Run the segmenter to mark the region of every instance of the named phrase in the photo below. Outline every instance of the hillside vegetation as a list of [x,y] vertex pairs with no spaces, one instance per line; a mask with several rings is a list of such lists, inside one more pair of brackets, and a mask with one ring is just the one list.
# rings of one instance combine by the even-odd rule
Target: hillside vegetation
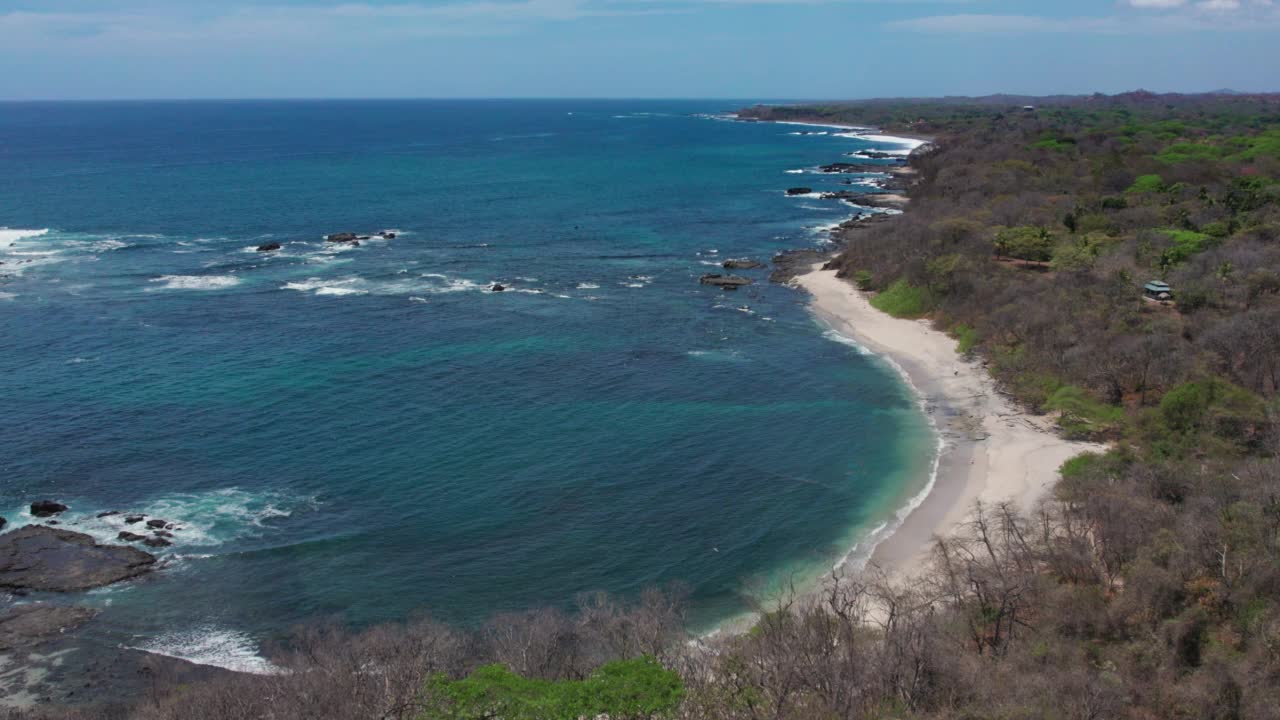
[[[1053,414],[1066,435],[1111,441],[1113,450],[1068,461],[1054,496],[1029,517],[1008,506],[978,507],[959,536],[938,541],[929,573],[904,587],[871,572],[861,577],[832,577],[819,598],[761,597],[759,621],[749,633],[690,642],[678,593],[654,591],[631,606],[589,596],[575,612],[545,611],[503,616],[472,632],[426,622],[362,632],[306,630],[273,657],[288,672],[176,687],[161,681],[135,707],[72,709],[55,717],[216,718],[691,718],[762,720],[946,719],[1141,720],[1263,720],[1280,716],[1280,306],[1280,96],[1159,96],[1136,93],[1119,97],[957,99],[751,109],[747,117],[845,122],[935,135],[935,145],[910,159],[918,173],[905,216],[849,233],[835,264],[843,275],[878,293],[874,303],[886,312],[930,319],[985,362],[1007,392],[1033,409]],[[1142,285],[1164,279],[1173,289],[1171,303],[1144,298]]]

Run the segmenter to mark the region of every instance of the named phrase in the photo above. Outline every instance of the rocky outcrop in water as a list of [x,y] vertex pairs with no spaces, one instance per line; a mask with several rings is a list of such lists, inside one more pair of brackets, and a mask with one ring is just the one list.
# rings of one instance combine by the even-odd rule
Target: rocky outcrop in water
[[812,188],[806,187],[794,187],[786,189],[786,195],[790,196],[805,195],[809,194],[813,192]]
[[71,592],[91,589],[141,575],[151,570],[157,558],[149,554],[130,547],[99,545],[90,535],[40,526],[28,526],[0,535],[0,588],[21,591]]
[[397,233],[390,231],[378,231],[380,232],[369,234],[359,234],[348,232],[337,233],[326,236],[325,241],[335,243],[352,243],[358,246],[360,241],[373,239],[375,236],[384,239],[396,239]]
[[775,283],[786,283],[797,276],[809,272],[813,265],[827,260],[831,257],[830,253],[809,249],[798,249],[785,251],[775,256],[772,260],[775,269],[771,274],[769,280]]
[[279,250],[283,247],[279,242],[271,242],[257,246],[256,251],[259,252],[269,252]]
[[502,292],[506,290],[505,286],[501,284],[494,284],[491,288],[491,292]]
[[862,150],[845,153],[847,156],[881,160],[891,160],[897,163],[905,163],[906,159],[904,156],[888,152],[868,150]]
[[819,170],[824,173],[833,174],[868,173],[884,173],[888,168],[882,165],[858,163],[836,162],[830,164],[819,166]]
[[67,505],[48,500],[42,500],[31,503],[30,510],[31,514],[35,517],[51,517],[67,510]]
[[724,290],[735,290],[740,287],[753,284],[753,280],[739,276],[732,275],[710,274],[706,274],[700,277],[700,284],[719,287]]
[[898,195],[879,193],[863,193],[848,191],[822,192],[821,199],[831,199],[842,200],[863,207],[901,209],[907,202],[906,198]]
[[732,270],[735,269],[742,270],[757,269],[765,266],[764,264],[754,260],[748,259],[728,259],[721,264],[723,268]]
[[117,536],[117,539],[126,542],[139,542],[145,540],[146,536],[127,531],[120,531]]

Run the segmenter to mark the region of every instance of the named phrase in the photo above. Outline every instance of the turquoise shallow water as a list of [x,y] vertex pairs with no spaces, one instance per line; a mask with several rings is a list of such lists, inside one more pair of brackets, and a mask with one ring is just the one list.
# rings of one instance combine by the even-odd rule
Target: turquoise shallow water
[[[784,197],[786,187],[836,188],[839,177],[798,172],[874,143],[836,134],[803,134],[794,126],[724,122],[700,116],[732,109],[734,103],[629,101],[10,104],[0,111],[0,302],[0,514],[21,525],[23,504],[47,496],[72,505],[66,524],[112,538],[120,520],[93,517],[104,510],[141,511],[183,523],[165,568],[147,581],[98,591],[89,599],[108,609],[100,625],[134,643],[207,659],[229,655],[300,620],[337,614],[356,624],[401,618],[418,609],[464,624],[504,610],[568,604],[577,592],[600,589],[629,595],[652,583],[687,582],[701,625],[741,610],[741,589],[822,571],[923,482],[933,442],[923,416],[890,368],[823,333],[797,291],[763,282],[734,294],[699,286],[696,278],[730,256],[766,259],[780,249],[821,244],[818,229],[854,212],[839,202]],[[339,248],[321,241],[325,232],[398,229],[398,237]],[[284,247],[269,256],[252,248],[270,240]]]

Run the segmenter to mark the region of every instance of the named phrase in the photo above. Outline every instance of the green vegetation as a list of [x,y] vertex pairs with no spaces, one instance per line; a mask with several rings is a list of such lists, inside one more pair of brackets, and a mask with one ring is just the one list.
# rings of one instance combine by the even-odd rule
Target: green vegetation
[[680,703],[683,693],[683,683],[677,674],[665,669],[652,658],[608,662],[584,680],[547,680],[524,677],[499,664],[480,667],[465,679],[455,681],[440,673],[427,682],[426,695],[436,707],[423,713],[420,720],[485,720],[489,718],[508,720],[576,720],[604,715],[617,720],[655,720],[669,716]]
[[1164,182],[1160,175],[1156,174],[1141,175],[1124,191],[1127,193],[1148,193],[1161,192],[1165,189]]
[[895,317],[904,318],[917,318],[926,315],[933,307],[932,295],[927,287],[911,285],[906,279],[900,279],[881,292],[871,298],[870,302],[872,306]]
[[1079,439],[1105,439],[1113,436],[1123,428],[1126,418],[1123,408],[1105,404],[1087,394],[1084,389],[1073,386],[1063,386],[1054,391],[1044,403],[1045,410],[1059,413],[1058,423],[1068,437]]
[[975,329],[964,324],[960,323],[955,325],[950,328],[950,334],[958,340],[957,351],[963,355],[969,354],[977,345],[979,338]]
[[1172,246],[1162,252],[1159,262],[1161,268],[1166,269],[1176,264],[1183,262],[1193,256],[1203,252],[1219,240],[1215,236],[1195,231],[1166,229],[1162,231],[1173,242]]
[[994,248],[996,256],[1009,257],[1031,261],[1047,261],[1052,258],[1055,240],[1052,234],[1044,227],[1035,227],[1025,226],[1000,229],[996,234],[994,240]]
[[1156,156],[1159,161],[1168,164],[1175,164],[1198,160],[1215,160],[1223,156],[1223,152],[1221,148],[1209,144],[1199,143],[1188,143],[1184,142],[1171,145],[1163,150]]

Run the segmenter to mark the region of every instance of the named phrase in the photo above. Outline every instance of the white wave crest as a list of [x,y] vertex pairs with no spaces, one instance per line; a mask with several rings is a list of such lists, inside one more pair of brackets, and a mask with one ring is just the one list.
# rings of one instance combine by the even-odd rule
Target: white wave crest
[[4,227],[0,229],[0,246],[6,247],[11,243],[26,239],[43,236],[49,233],[49,229],[13,229]]
[[833,329],[823,331],[823,337],[838,343],[852,348],[862,355],[872,355],[871,351],[851,338],[839,333]]
[[363,290],[358,288],[342,287],[321,287],[315,290],[315,295],[320,296],[338,296],[361,295],[369,294],[369,290]]
[[281,670],[258,654],[256,643],[247,634],[234,630],[208,626],[198,629],[173,632],[160,635],[133,649],[167,657],[176,658],[197,664],[218,667],[237,672],[265,675],[278,674]]
[[240,279],[234,276],[223,275],[205,276],[165,275],[151,280],[151,282],[165,282],[164,289],[195,290],[217,290],[230,288],[240,283]]

